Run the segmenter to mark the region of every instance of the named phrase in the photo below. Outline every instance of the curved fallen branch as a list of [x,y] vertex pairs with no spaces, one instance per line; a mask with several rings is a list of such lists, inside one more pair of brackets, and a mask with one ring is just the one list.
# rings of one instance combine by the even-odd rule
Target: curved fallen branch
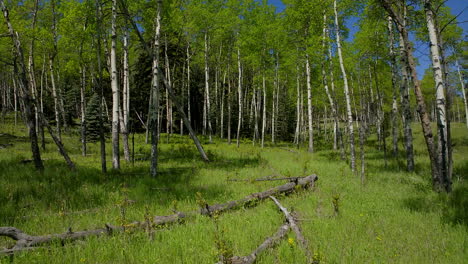
[[[269,237],[258,247],[249,255],[241,257],[235,256],[230,259],[230,263],[235,264],[251,264],[255,262],[257,258],[258,255],[267,249],[276,245],[279,241],[285,237],[288,232],[290,227],[290,223],[285,223],[287,224],[283,224],[273,236]],[[221,264],[219,261],[217,264]]]
[[308,243],[307,241],[302,234],[299,227],[296,223],[295,219],[294,218],[285,207],[281,205],[279,201],[275,198],[275,197],[271,196],[270,197],[284,214],[288,223],[293,231],[295,232],[297,240],[299,241],[301,245],[304,249],[306,253],[306,255],[308,259],[308,263],[310,263],[311,257],[311,253],[309,249]]
[[115,233],[122,232],[130,228],[148,228],[148,224],[152,227],[164,227],[171,224],[181,222],[198,214],[207,215],[214,213],[221,213],[241,206],[253,202],[263,200],[273,195],[284,194],[290,193],[298,189],[304,189],[312,187],[318,178],[316,175],[311,175],[304,178],[299,178],[294,182],[290,182],[267,190],[263,192],[255,193],[249,195],[239,200],[230,201],[223,204],[217,204],[203,208],[198,211],[194,211],[185,213],[181,212],[177,212],[171,215],[163,216],[154,216],[151,222],[145,221],[136,221],[124,226],[114,226],[107,224],[102,228],[73,232],[70,228],[66,233],[37,236],[30,235],[15,227],[0,227],[0,236],[10,237],[11,239],[16,240],[16,244],[12,248],[8,249],[0,250],[0,254],[13,254],[20,251],[34,249],[40,246],[48,244],[57,241],[64,243],[79,239],[83,239],[90,236],[98,236]]

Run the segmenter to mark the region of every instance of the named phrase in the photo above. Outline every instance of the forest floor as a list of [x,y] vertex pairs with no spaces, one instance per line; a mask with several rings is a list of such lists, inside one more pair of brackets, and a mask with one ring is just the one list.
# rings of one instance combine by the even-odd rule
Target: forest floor
[[[290,177],[317,174],[319,178],[314,189],[276,197],[285,207],[296,212],[302,231],[316,259],[323,263],[466,263],[468,257],[468,131],[463,124],[453,123],[454,163],[454,190],[450,195],[434,193],[431,189],[430,170],[420,127],[414,123],[416,162],[416,171],[412,173],[405,172],[404,152],[399,153],[400,159],[389,158],[386,167],[383,160],[383,152],[377,149],[375,136],[367,140],[366,154],[367,172],[365,185],[351,172],[346,162],[340,160],[339,153],[332,151],[330,145],[324,142],[323,136],[317,135],[317,153],[307,153],[305,148],[295,149],[291,144],[281,143],[274,146],[269,144],[263,149],[246,140],[237,148],[235,144],[229,145],[224,140],[216,139],[209,145],[207,139],[201,139],[212,162],[204,164],[188,136],[172,135],[167,144],[167,134],[161,134],[159,175],[155,180],[148,175],[150,146],[144,143],[144,134],[135,135],[135,164],[122,161],[120,172],[100,173],[99,143],[90,143],[88,156],[82,158],[78,130],[63,136],[64,143],[77,167],[76,171],[70,172],[48,136],[46,150],[41,153],[46,168],[42,175],[35,171],[31,163],[21,163],[31,157],[25,126],[14,127],[11,116],[7,116],[0,130],[0,226],[14,226],[29,234],[37,235],[66,232],[70,226],[73,231],[103,227],[105,223],[120,225],[136,220],[142,221],[150,215],[170,215],[173,209],[184,212],[196,210],[199,206],[197,200],[204,199],[209,204],[220,203],[241,198],[253,192],[259,192],[285,183],[284,181],[232,182],[227,179],[254,179],[272,175]],[[237,256],[248,255],[284,223],[284,216],[270,199],[248,207],[230,211],[218,216],[216,220],[206,216],[198,216],[184,223],[156,229],[151,235],[144,231],[133,230],[108,236],[94,237],[65,244],[55,243],[50,246],[17,254],[13,257],[0,257],[0,262],[31,263],[216,263],[220,252],[219,244],[224,244],[223,249]],[[260,255],[257,263],[306,263],[305,253],[295,239],[294,233],[290,231],[287,238],[278,245]],[[13,240],[3,237],[0,241],[0,248],[13,245]]]

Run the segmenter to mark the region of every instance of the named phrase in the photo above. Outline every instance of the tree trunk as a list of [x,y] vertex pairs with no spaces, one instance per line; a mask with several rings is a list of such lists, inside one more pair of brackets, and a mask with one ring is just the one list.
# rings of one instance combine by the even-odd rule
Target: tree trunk
[[151,157],[150,172],[152,177],[157,177],[158,157],[158,130],[159,124],[158,120],[159,110],[159,96],[160,92],[159,83],[159,63],[160,33],[161,23],[160,25],[161,18],[162,0],[157,0],[157,12],[155,22],[155,34],[153,50],[152,80],[151,95],[152,99],[151,101],[149,113],[150,113],[149,125],[151,132]]
[[309,135],[308,150],[310,153],[314,152],[313,139],[313,129],[312,108],[312,97],[311,76],[309,60],[309,56],[310,55],[306,54],[306,76],[307,82],[306,80],[307,88],[307,95],[308,123],[308,131]]
[[113,169],[119,170],[120,168],[119,138],[119,107],[120,101],[118,81],[117,70],[116,54],[117,28],[116,22],[117,10],[117,0],[112,0],[112,6],[111,45],[111,53],[110,58],[111,62],[111,77],[112,99],[112,161]]
[[444,190],[447,192],[451,192],[451,176],[449,173],[449,163],[448,142],[450,142],[447,126],[447,118],[448,120],[445,95],[446,89],[444,81],[444,74],[442,70],[441,57],[439,49],[440,45],[437,31],[435,26],[434,15],[432,11],[432,0],[425,0],[424,5],[427,27],[429,32],[431,56],[433,71],[433,75],[436,86],[436,109],[438,138],[438,155],[439,177],[433,182],[434,188],[438,191]]
[[56,132],[59,139],[61,142],[61,135],[60,120],[59,107],[59,103],[56,86],[55,83],[54,69],[53,62],[53,55],[49,55],[49,65],[50,75],[52,90],[52,94],[54,102],[54,108],[56,127]]
[[99,131],[100,147],[101,165],[101,169],[102,173],[107,173],[106,154],[106,143],[104,131],[103,109],[104,93],[104,88],[102,83],[103,79],[101,56],[101,36],[102,16],[103,18],[101,2],[102,1],[98,0],[96,2],[97,31],[97,54],[98,74],[99,78],[98,80],[98,84],[100,95],[100,105],[99,124],[100,122]]
[[228,118],[227,123],[228,121],[227,128],[227,136],[228,144],[231,144],[231,116],[232,112],[231,97],[231,86],[230,71],[230,67],[228,63],[228,94],[227,98],[228,108]]
[[459,78],[461,85],[463,97],[463,100],[465,108],[465,111],[466,125],[468,129],[468,101],[467,96],[468,98],[467,92],[465,89],[465,84],[462,73],[461,74],[460,67],[458,61],[457,62],[457,69]]
[[298,147],[299,145],[300,125],[301,120],[300,119],[300,110],[301,112],[300,105],[300,80],[299,67],[297,64],[296,69],[296,94],[297,92],[296,99],[296,126],[295,130],[294,145],[295,143]]
[[224,137],[224,104],[225,88],[227,71],[224,72],[224,73],[221,91],[221,96],[220,101],[221,99],[220,112],[220,138],[223,139]]
[[84,66],[81,66],[80,68],[81,76],[80,95],[80,99],[81,119],[81,134],[82,152],[82,156],[86,156],[87,152],[86,131],[86,113],[85,115],[86,110],[85,99],[85,95],[86,79],[85,70]]
[[411,124],[411,112],[410,105],[408,83],[409,85],[408,66],[408,58],[406,53],[405,46],[403,39],[400,34],[400,54],[401,68],[402,80],[400,84],[400,88],[402,111],[402,117],[404,129],[405,146],[407,163],[407,171],[414,171],[414,161],[413,140]]
[[239,47],[237,51],[238,63],[238,97],[239,101],[238,118],[237,137],[237,147],[239,147],[240,143],[240,133],[242,121],[242,110],[243,106],[242,101],[242,72],[240,56],[240,49]]
[[[413,56],[411,43],[410,43],[407,29],[401,14],[395,11],[393,7],[388,0],[380,0],[384,7],[396,22],[403,43],[403,47],[404,57],[408,59],[409,68],[413,81],[416,100],[418,107],[418,112],[430,160],[432,174],[433,184],[437,182],[439,178],[439,168],[436,154],[436,150],[434,146],[434,140],[429,117],[420,85],[420,83],[417,78],[416,68],[416,64]],[[436,189],[435,184],[432,188]]]
[[398,115],[397,92],[397,83],[396,60],[396,54],[394,48],[394,37],[393,22],[391,17],[389,15],[388,20],[388,26],[390,45],[390,49],[389,53],[390,57],[392,78],[392,118],[391,116],[392,129],[393,157],[397,158],[398,154],[398,123],[397,119]]
[[263,71],[262,78],[263,97],[263,108],[262,115],[263,113],[262,122],[262,149],[265,145],[265,138],[266,120],[266,90],[265,75],[265,71]]
[[205,91],[206,111],[206,121],[208,126],[209,142],[212,143],[212,131],[211,120],[210,116],[211,114],[210,99],[209,82],[209,78],[208,57],[208,39],[207,32],[205,32],[204,54],[205,72]]
[[[38,142],[36,130],[36,126],[34,110],[33,105],[34,103],[31,96],[31,92],[29,89],[30,86],[28,82],[27,75],[27,71],[26,67],[24,63],[24,56],[20,40],[16,31],[14,30],[10,21],[8,9],[6,7],[3,0],[0,0],[0,6],[2,10],[8,29],[11,38],[15,47],[14,50],[14,55],[17,59],[17,63],[14,68],[19,81],[18,86],[21,90],[23,99],[25,114],[31,145],[31,150],[36,170],[43,170],[43,164],[41,158]],[[18,63],[20,67],[15,67]]]
[[338,13],[336,4],[336,0],[334,0],[334,6],[336,34],[336,38],[338,54],[339,58],[340,66],[342,73],[344,84],[344,90],[346,102],[347,119],[348,123],[348,128],[351,157],[351,168],[354,173],[355,171],[355,151],[354,136],[353,119],[350,96],[349,91],[348,82],[344,65],[342,53],[341,48],[340,35],[339,30]]
[[123,57],[123,85],[122,94],[123,104],[122,102],[123,108],[123,121],[121,125],[121,128],[123,139],[124,158],[128,163],[130,160],[130,154],[128,138],[129,134],[129,126],[130,104],[130,99],[129,66],[128,41],[129,37],[127,28],[124,32],[123,45],[124,54]]

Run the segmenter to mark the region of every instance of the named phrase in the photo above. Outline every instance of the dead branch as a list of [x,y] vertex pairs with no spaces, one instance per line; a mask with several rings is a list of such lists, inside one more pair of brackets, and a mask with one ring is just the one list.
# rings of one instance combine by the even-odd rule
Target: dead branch
[[295,181],[302,178],[306,178],[304,177],[290,177],[274,178],[264,177],[266,178],[251,179],[253,180],[247,179],[229,179],[226,181],[235,182],[247,182],[264,181],[273,181],[286,180]]
[[311,175],[303,178],[299,178],[296,182],[291,182],[275,187],[263,192],[255,193],[249,195],[239,200],[232,201],[222,204],[217,204],[210,206],[207,208],[201,208],[201,215],[208,215],[215,212],[223,212],[239,206],[261,200],[267,199],[269,196],[284,193],[289,193],[295,190],[296,187],[303,188],[308,188],[314,185],[315,181],[319,178],[315,175]]
[[[285,223],[287,224],[282,225],[278,230],[273,236],[269,237],[258,247],[249,255],[241,257],[235,256],[231,258],[229,263],[236,264],[251,264],[255,262],[257,258],[258,255],[267,249],[276,245],[279,241],[285,237],[288,232],[290,227],[289,223]],[[216,263],[221,264],[221,262]]]
[[297,151],[286,148],[281,147],[280,149],[290,152],[295,154],[299,154],[299,152],[297,152]]
[[0,236],[6,236],[16,241],[15,245],[9,249],[0,250],[0,254],[13,254],[20,251],[33,249],[43,245],[50,244],[51,242],[58,241],[64,243],[92,236],[98,236],[115,233],[122,232],[128,229],[134,228],[147,229],[149,224],[153,227],[158,227],[162,228],[172,224],[182,222],[186,219],[193,217],[198,214],[207,215],[214,213],[221,213],[241,206],[251,202],[263,200],[273,195],[277,195],[283,193],[290,193],[294,191],[299,187],[305,189],[313,186],[318,177],[315,175],[311,175],[304,178],[300,178],[295,182],[290,182],[283,185],[272,188],[263,192],[255,193],[249,195],[239,200],[230,201],[223,204],[217,204],[203,208],[198,211],[186,212],[188,213],[179,212],[166,216],[154,216],[151,222],[145,221],[136,221],[123,226],[113,226],[106,223],[104,228],[100,228],[74,232],[70,229],[66,233],[37,236],[30,235],[15,227],[0,227]]
[[287,208],[286,208],[280,204],[280,203],[275,197],[271,196],[270,197],[284,214],[286,218],[288,223],[290,224],[291,228],[295,233],[297,239],[306,252],[306,255],[308,259],[308,263],[310,263],[311,257],[311,255],[307,241],[302,234],[298,225],[297,225],[295,220],[293,216],[288,212]]

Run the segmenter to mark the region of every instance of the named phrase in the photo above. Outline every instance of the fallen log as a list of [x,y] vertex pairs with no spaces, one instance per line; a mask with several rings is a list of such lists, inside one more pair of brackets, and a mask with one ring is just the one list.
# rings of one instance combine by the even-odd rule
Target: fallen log
[[222,204],[217,204],[210,206],[206,208],[201,208],[201,215],[209,215],[216,212],[223,212],[245,204],[266,199],[270,196],[283,193],[289,193],[295,190],[295,188],[309,188],[313,186],[318,177],[314,174],[303,178],[299,178],[295,181],[291,182],[275,187],[263,192],[255,193],[249,195],[239,200],[232,201]]
[[286,148],[279,148],[281,149],[295,154],[299,154],[299,152],[297,151]]
[[294,218],[288,211],[285,207],[281,205],[281,204],[275,197],[271,196],[270,197],[275,203],[283,213],[285,215],[286,219],[290,226],[293,231],[295,232],[297,240],[299,241],[301,245],[304,249],[309,263],[311,262],[311,253],[309,249],[308,243],[304,236],[302,234],[299,227],[296,223],[295,219]]
[[[240,264],[251,264],[255,262],[257,258],[258,255],[267,249],[276,245],[279,241],[285,237],[288,232],[290,227],[289,223],[285,223],[287,224],[282,225],[278,230],[273,236],[269,237],[258,247],[249,255],[240,257],[236,256],[232,257],[229,261],[224,261],[225,263]],[[222,262],[218,262],[217,264],[222,264]]]
[[290,193],[299,188],[305,189],[313,186],[318,177],[316,175],[312,175],[298,179],[294,182],[290,182],[267,190],[263,192],[255,193],[249,195],[239,200],[230,201],[226,203],[203,207],[198,211],[194,211],[185,213],[181,212],[175,212],[174,214],[165,216],[153,216],[151,223],[144,221],[136,221],[123,226],[115,226],[105,223],[105,227],[95,229],[73,232],[70,228],[66,233],[35,236],[26,233],[15,227],[0,227],[0,237],[5,236],[17,241],[15,245],[9,249],[0,250],[0,254],[13,254],[20,251],[33,249],[43,245],[49,244],[56,241],[64,243],[79,239],[83,239],[90,236],[98,236],[115,233],[122,232],[127,229],[136,228],[142,228],[147,229],[149,225],[156,228],[161,228],[171,224],[182,222],[187,219],[193,217],[198,214],[206,215],[210,216],[213,213],[221,213],[241,206],[250,203],[263,200],[273,195],[284,194]]
[[289,180],[294,181],[298,179],[304,178],[306,177],[290,177],[274,178],[264,177],[266,178],[250,179],[229,179],[226,181],[235,182],[247,182],[264,181],[274,181],[285,180]]

